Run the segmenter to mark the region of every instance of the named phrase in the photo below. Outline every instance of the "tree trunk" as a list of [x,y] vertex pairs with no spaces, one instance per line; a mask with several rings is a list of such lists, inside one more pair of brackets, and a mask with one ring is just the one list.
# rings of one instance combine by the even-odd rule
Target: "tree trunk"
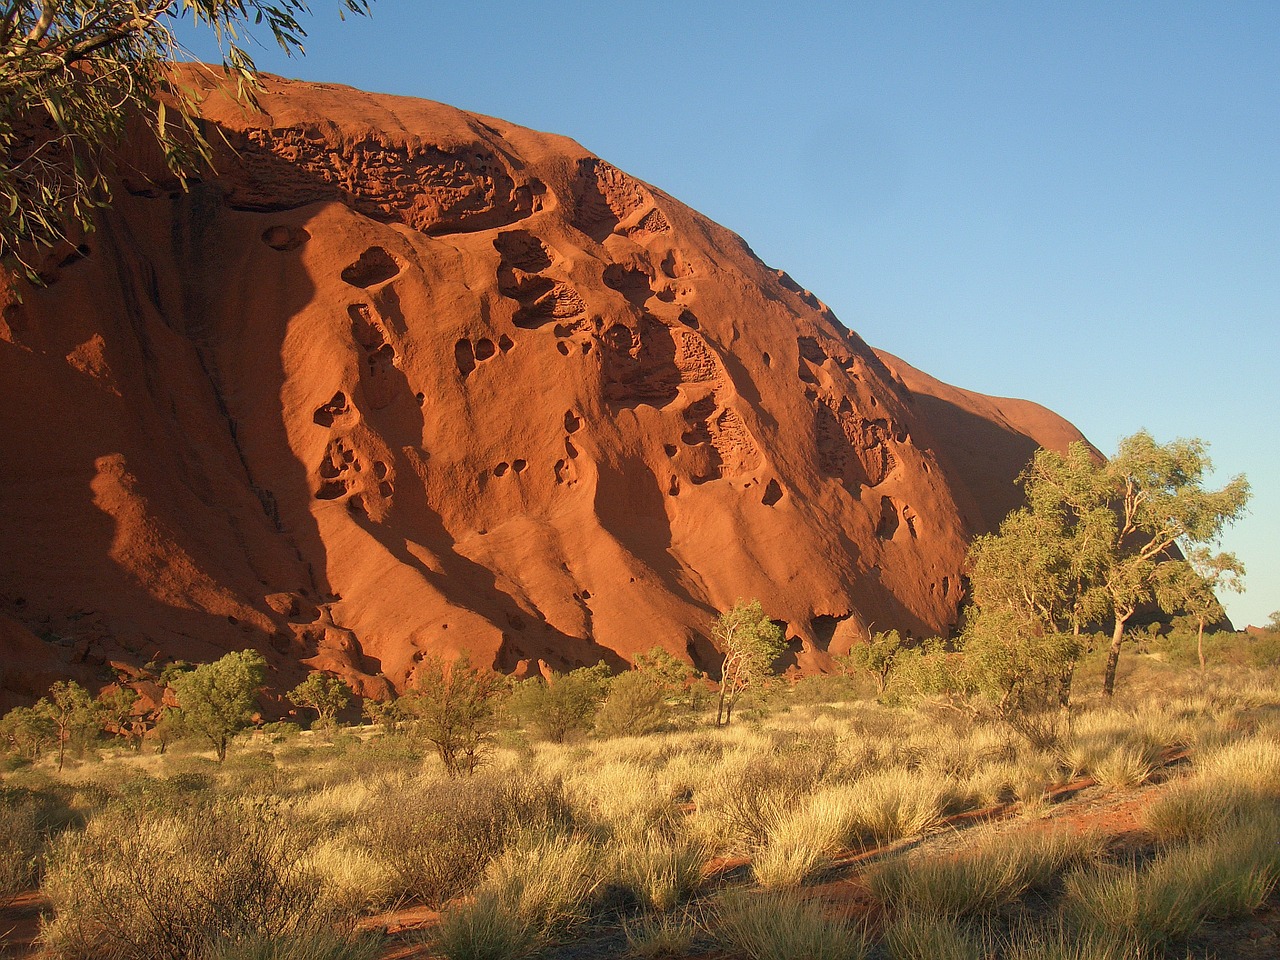
[[1064,667],[1059,679],[1058,692],[1058,696],[1059,706],[1063,709],[1069,709],[1073,678],[1076,661],[1073,660]]
[[719,695],[716,724],[716,728],[722,726],[724,722],[724,713],[726,697],[726,682],[722,675]]
[[217,762],[222,763],[225,759],[228,745],[226,737],[221,737],[216,740],[215,746],[216,750]]
[[1198,629],[1197,650],[1201,675],[1204,675],[1206,668],[1206,661],[1204,652],[1203,641],[1205,622],[1204,618],[1198,619]]
[[1123,616],[1117,615],[1113,632],[1112,642],[1108,654],[1104,679],[1103,693],[1108,699],[1113,697],[1117,665],[1123,640],[1124,628],[1130,613]]

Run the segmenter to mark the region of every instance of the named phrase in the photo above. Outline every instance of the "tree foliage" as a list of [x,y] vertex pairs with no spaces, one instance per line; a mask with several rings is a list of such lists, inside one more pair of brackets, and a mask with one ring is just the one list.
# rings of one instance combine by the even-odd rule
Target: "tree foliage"
[[581,667],[564,674],[556,674],[548,681],[538,678],[529,678],[518,685],[513,701],[513,710],[533,726],[540,735],[554,743],[562,743],[572,733],[590,729],[601,704],[607,695],[610,675],[607,665],[602,662],[592,667]]
[[251,649],[229,653],[213,663],[200,665],[193,670],[173,677],[173,687],[181,707],[184,730],[210,741],[220,763],[225,759],[230,740],[250,723],[257,691],[264,684],[266,663],[261,654]]
[[332,724],[337,714],[350,703],[352,692],[349,686],[340,678],[318,671],[311,673],[288,694],[289,698],[295,705],[313,709],[317,714],[317,725],[328,726]]
[[840,666],[846,670],[857,670],[867,673],[875,681],[878,694],[882,695],[886,692],[890,678],[899,654],[903,648],[903,640],[897,629],[884,632],[874,632],[866,643],[855,643],[844,657],[840,658]]
[[[170,169],[181,176],[209,158],[209,148],[196,118],[196,94],[174,82],[167,66],[185,56],[174,30],[183,19],[214,34],[223,53],[223,66],[236,77],[239,96],[251,99],[256,69],[244,45],[246,24],[263,24],[286,53],[300,53],[305,32],[298,18],[308,12],[308,0],[0,0],[0,225],[0,260],[35,277],[29,245],[52,245],[67,238],[69,226],[92,230],[93,211],[109,202],[110,149],[120,141],[130,120],[140,118],[152,131]],[[367,13],[369,0],[338,0],[340,12]]]
[[493,740],[495,709],[503,690],[502,679],[491,670],[472,667],[465,654],[449,664],[435,657],[423,661],[416,672],[412,687],[398,702],[398,707],[416,720],[418,733],[434,747],[448,775],[453,778],[464,772],[473,774]]
[[1203,441],[1180,439],[1161,445],[1144,431],[1123,439],[1115,456],[1104,462],[1082,443],[1072,443],[1065,454],[1040,449],[1022,479],[1029,506],[1007,517],[998,535],[976,540],[972,555],[973,601],[980,611],[1002,611],[1029,634],[1079,633],[1083,624],[1110,617],[1114,629],[1104,677],[1104,694],[1111,697],[1126,624],[1143,604],[1160,602],[1174,609],[1181,599],[1168,584],[1185,581],[1190,562],[1179,554],[1216,541],[1226,526],[1242,515],[1249,498],[1249,483],[1240,475],[1218,490],[1205,489],[1204,481],[1212,467]]
[[771,675],[773,665],[785,650],[782,630],[766,616],[758,599],[749,602],[739,601],[728,611],[721,614],[713,629],[713,640],[723,655],[716,726],[730,723],[734,706],[748,688],[765,680]]

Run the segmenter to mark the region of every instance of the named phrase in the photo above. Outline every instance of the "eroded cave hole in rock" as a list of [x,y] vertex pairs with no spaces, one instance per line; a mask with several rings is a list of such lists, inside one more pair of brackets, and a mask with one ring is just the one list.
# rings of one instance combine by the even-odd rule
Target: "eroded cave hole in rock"
[[386,282],[399,274],[401,268],[396,259],[381,246],[372,246],[365,251],[356,262],[343,269],[341,279],[350,285],[361,288],[368,288]]
[[339,390],[331,400],[317,408],[313,415],[313,421],[318,425],[325,427],[331,427],[336,417],[346,412],[348,408],[346,394]]
[[897,506],[893,499],[888,496],[881,496],[881,515],[876,530],[876,536],[883,540],[891,540],[899,527],[899,514]]
[[275,225],[265,230],[261,236],[263,242],[273,249],[283,252],[288,252],[298,249],[311,239],[309,232],[300,227],[290,227],[286,225]]
[[783,490],[776,479],[771,479],[766,487],[761,501],[764,506],[772,506],[779,502],[783,495]]
[[476,359],[471,340],[463,338],[456,342],[454,351],[456,365],[460,375],[465,380],[476,367]]

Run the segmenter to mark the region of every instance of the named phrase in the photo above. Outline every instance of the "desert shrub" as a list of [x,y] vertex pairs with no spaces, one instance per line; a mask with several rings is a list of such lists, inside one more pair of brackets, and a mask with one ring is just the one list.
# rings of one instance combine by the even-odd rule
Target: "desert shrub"
[[896,918],[885,930],[884,941],[891,960],[982,960],[988,955],[982,946],[952,920],[934,915],[907,913]]
[[846,923],[828,920],[819,905],[782,892],[758,893],[734,890],[721,897],[715,909],[715,934],[725,947],[739,952],[751,960],[790,960],[801,957],[811,960],[861,960],[868,953],[868,945],[859,931]]
[[30,761],[38,759],[44,750],[56,743],[57,731],[47,711],[31,707],[16,707],[0,718],[0,745],[13,756]]
[[867,872],[865,879],[871,893],[899,914],[916,913],[928,918],[959,918],[990,913],[1021,898],[1030,888],[1045,888],[1068,866],[1097,859],[1098,842],[1084,835],[1053,833],[989,838],[977,847],[953,857],[911,855],[883,862]]
[[562,675],[557,673],[549,683],[540,678],[532,678],[517,684],[510,706],[511,712],[523,722],[531,726],[541,737],[554,743],[562,743],[572,734],[589,729],[607,692],[609,673],[606,664],[600,663],[590,668],[579,668]]
[[205,952],[203,960],[376,960],[383,950],[380,938],[371,936],[349,937],[323,927],[286,935],[259,933],[225,939],[214,943]]
[[607,737],[620,736],[643,736],[664,728],[668,722],[667,689],[658,677],[648,671],[632,670],[613,678],[609,684],[608,693],[595,716],[596,731]]
[[487,864],[501,853],[518,829],[558,830],[567,826],[572,817],[560,781],[496,774],[476,776],[465,782],[448,780],[420,782],[410,786],[394,786],[370,801],[359,837],[389,868],[394,876],[394,895],[437,906],[467,891],[483,873]]
[[177,816],[140,807],[111,810],[92,819],[83,833],[63,835],[52,847],[44,886],[56,913],[43,932],[52,957],[102,956],[119,960],[156,960],[194,955],[213,942],[257,934],[298,936],[331,919],[323,914],[318,880],[304,863],[315,834],[298,822],[289,820],[276,803],[224,801],[194,804]]

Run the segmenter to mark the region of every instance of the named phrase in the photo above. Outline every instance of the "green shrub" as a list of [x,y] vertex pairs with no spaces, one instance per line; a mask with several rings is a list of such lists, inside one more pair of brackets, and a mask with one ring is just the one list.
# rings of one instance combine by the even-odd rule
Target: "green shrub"
[[667,705],[667,690],[659,678],[648,672],[633,670],[618,675],[610,682],[608,692],[595,717],[596,731],[605,736],[643,736],[663,729],[668,723],[670,710]]

